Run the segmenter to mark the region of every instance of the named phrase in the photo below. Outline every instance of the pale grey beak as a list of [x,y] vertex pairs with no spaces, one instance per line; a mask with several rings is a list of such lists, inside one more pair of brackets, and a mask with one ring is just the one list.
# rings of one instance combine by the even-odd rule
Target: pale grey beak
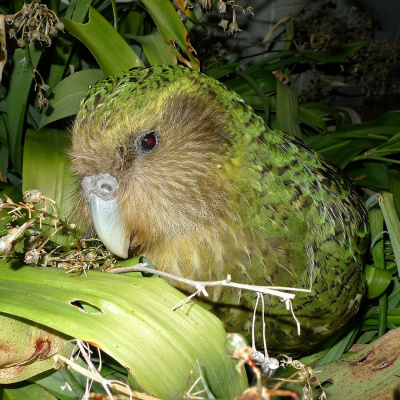
[[85,200],[89,203],[94,227],[97,234],[108,250],[122,258],[127,258],[130,239],[130,234],[125,231],[124,224],[119,215],[119,211],[117,199],[117,195],[119,187],[119,183],[117,179],[111,175],[107,174],[98,174],[82,178],[82,193]]

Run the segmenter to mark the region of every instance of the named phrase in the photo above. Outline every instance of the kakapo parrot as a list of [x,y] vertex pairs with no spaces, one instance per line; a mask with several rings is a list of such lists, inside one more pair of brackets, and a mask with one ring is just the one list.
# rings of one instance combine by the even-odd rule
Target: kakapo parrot
[[[307,351],[333,334],[354,316],[361,304],[365,288],[362,270],[363,257],[368,244],[368,225],[363,204],[352,185],[342,173],[296,138],[279,131],[269,129],[261,118],[233,91],[211,77],[182,66],[159,66],[136,68],[107,78],[92,86],[82,101],[73,129],[71,155],[73,169],[81,186],[77,217],[95,229],[107,248],[121,258],[136,255],[147,256],[159,270],[199,281],[221,280],[230,275],[233,282],[260,285],[310,288],[312,293],[297,293],[292,305],[301,327],[300,337],[291,312],[277,297],[265,295],[266,338],[269,349],[294,353]],[[227,331],[248,334],[251,330],[256,293],[250,291],[219,287],[208,291],[211,295],[201,301],[224,322]],[[256,339],[260,345],[262,326],[257,317]],[[178,289],[191,291],[182,285]]]

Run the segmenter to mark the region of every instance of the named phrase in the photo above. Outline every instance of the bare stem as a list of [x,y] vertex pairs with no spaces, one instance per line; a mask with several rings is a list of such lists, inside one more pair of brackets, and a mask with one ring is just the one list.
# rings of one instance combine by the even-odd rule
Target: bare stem
[[218,281],[197,281],[181,277],[151,268],[147,267],[147,263],[140,263],[134,266],[115,268],[108,271],[111,273],[140,272],[150,273],[180,282],[184,283],[190,286],[194,286],[197,290],[202,292],[205,296],[209,296],[205,289],[207,287],[221,286],[228,287],[232,287],[240,289],[249,290],[261,293],[279,296],[284,300],[289,300],[295,297],[295,293],[288,293],[284,291],[310,292],[312,290],[299,288],[262,286],[251,285],[232,282],[229,274],[226,279]]

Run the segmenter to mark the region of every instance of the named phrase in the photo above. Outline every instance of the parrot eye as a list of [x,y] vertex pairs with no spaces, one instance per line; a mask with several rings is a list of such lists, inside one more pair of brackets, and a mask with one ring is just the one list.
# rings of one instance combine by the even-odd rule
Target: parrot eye
[[158,135],[156,131],[151,131],[149,132],[145,132],[138,136],[135,140],[135,147],[139,154],[143,154],[149,152],[153,150],[157,147],[159,140]]

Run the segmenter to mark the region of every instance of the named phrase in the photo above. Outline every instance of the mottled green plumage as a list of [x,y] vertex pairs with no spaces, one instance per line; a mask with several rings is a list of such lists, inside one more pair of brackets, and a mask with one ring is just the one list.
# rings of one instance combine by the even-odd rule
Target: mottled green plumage
[[[137,68],[109,78],[92,87],[83,101],[73,131],[72,161],[78,179],[99,174],[110,174],[119,182],[119,188],[116,196],[124,231],[130,233],[130,254],[142,254],[150,258],[158,269],[198,280],[224,279],[230,273],[233,281],[252,284],[312,288],[312,294],[297,294],[292,307],[301,324],[302,335],[298,338],[292,315],[278,299],[266,296],[267,344],[279,350],[300,352],[309,349],[339,329],[355,314],[360,305],[364,291],[362,260],[366,250],[368,233],[365,210],[353,188],[342,174],[302,143],[281,132],[268,130],[264,123],[240,97],[212,78],[179,66],[156,66],[146,69]],[[206,303],[226,324],[229,331],[250,332],[255,293],[217,288]],[[143,132],[156,132],[157,146],[146,153],[141,150]],[[79,209],[83,219],[90,220],[88,207],[82,199]],[[263,330],[257,326],[258,338]]]

